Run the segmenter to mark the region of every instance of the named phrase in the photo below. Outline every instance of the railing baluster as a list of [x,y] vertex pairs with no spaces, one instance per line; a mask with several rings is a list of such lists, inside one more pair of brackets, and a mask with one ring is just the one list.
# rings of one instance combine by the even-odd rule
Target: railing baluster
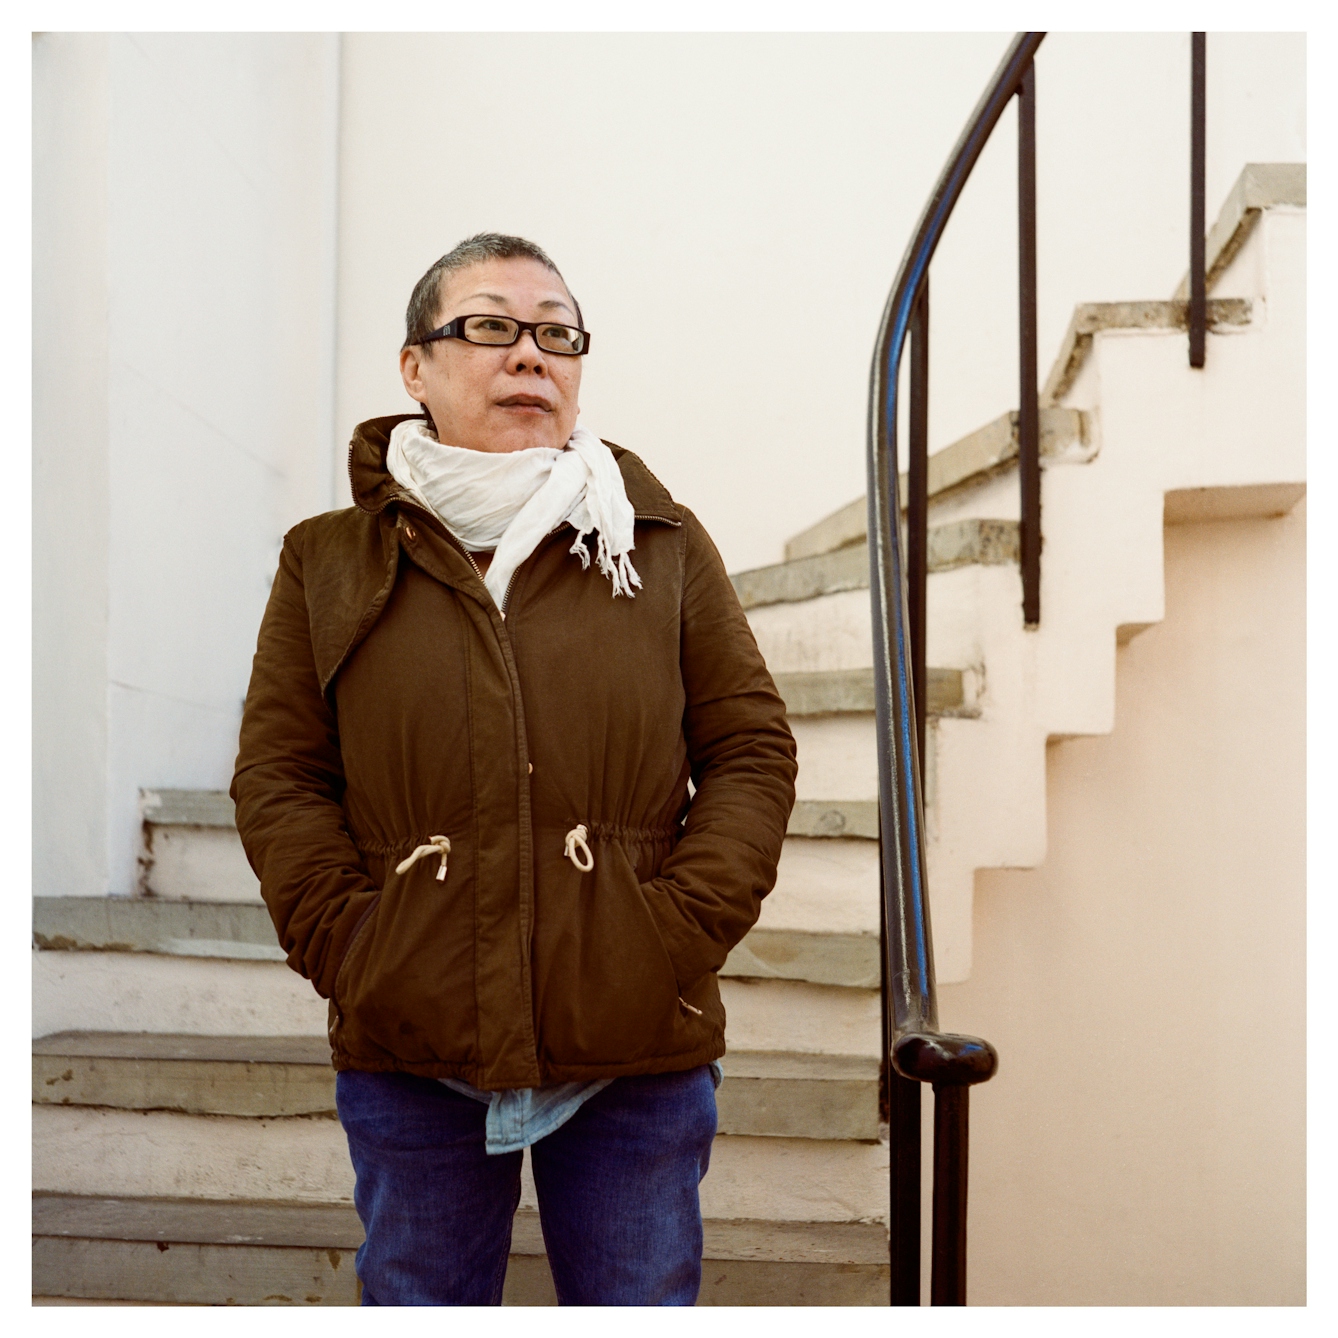
[[921,1118],[921,1083],[902,1076],[889,1066],[889,1133],[892,1186],[890,1219],[891,1304],[895,1306],[919,1306],[921,1298],[921,1159],[922,1141]]
[[1040,623],[1041,503],[1037,353],[1036,157],[1035,144],[1035,68],[1030,64],[1021,79],[1018,95],[1018,235],[1019,257],[1019,357],[1020,379],[1018,431],[1020,502],[1020,560],[1023,594],[1024,623],[1031,628]]
[[928,420],[929,312],[929,273],[925,273],[913,311],[910,335],[907,531],[908,614],[912,659],[912,677],[918,747],[922,776],[925,763],[927,684],[926,610],[927,604]]
[[1206,131],[1206,32],[1192,32],[1191,37],[1191,154],[1189,302],[1189,365],[1200,370],[1205,365],[1206,343],[1205,199]]
[[966,1302],[966,1233],[969,1143],[969,1086],[935,1083],[933,1218],[933,1257],[930,1304],[964,1306]]

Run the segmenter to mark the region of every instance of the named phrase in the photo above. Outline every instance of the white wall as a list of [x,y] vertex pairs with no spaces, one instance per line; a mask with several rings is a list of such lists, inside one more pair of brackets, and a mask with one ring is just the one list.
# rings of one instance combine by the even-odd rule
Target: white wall
[[[333,183],[338,41],[320,36],[133,36],[39,39],[38,123],[72,100],[52,164],[37,163],[37,194],[81,222],[77,238],[50,230],[38,245],[56,271],[78,254],[90,313],[102,312],[99,341],[39,339],[35,373],[37,403],[66,403],[63,415],[40,419],[34,449],[60,498],[36,526],[37,543],[62,511],[88,558],[55,576],[39,571],[36,603],[64,616],[37,630],[38,665],[98,658],[102,674],[81,670],[80,703],[90,715],[98,694],[105,755],[82,744],[75,726],[58,752],[40,731],[36,752],[53,778],[39,800],[38,893],[131,892],[134,882],[139,787],[227,787],[256,633],[284,529],[331,504]],[[82,823],[100,825],[101,872],[88,859],[76,878],[56,849],[63,809],[77,805]],[[106,186],[85,218],[82,171],[62,157],[65,139],[102,145]],[[61,715],[73,693],[38,674],[38,720]],[[64,496],[101,518],[102,529],[83,528]],[[58,783],[67,765],[82,778],[78,795],[62,794]],[[75,55],[98,70],[90,91],[81,83]],[[86,605],[106,612],[85,625],[75,619]],[[50,307],[64,318],[79,295]],[[102,804],[89,802],[101,771]],[[66,446],[72,435],[89,468]],[[74,414],[87,431],[65,428]]]
[[[864,491],[864,404],[872,339],[896,266],[935,176],[1008,41],[1008,34],[710,35],[357,35],[344,38],[337,429],[344,440],[359,419],[410,408],[395,369],[405,303],[415,279],[451,244],[479,229],[521,232],[549,248],[580,299],[595,337],[582,398],[589,426],[636,451],[709,526],[732,570],[778,560],[785,538]],[[1038,57],[1040,344],[1043,377],[1077,301],[1169,297],[1188,263],[1189,34],[1049,36]],[[1016,120],[1010,108],[969,184],[932,270],[931,446],[943,445],[1016,404]],[[1304,158],[1304,38],[1299,35],[1209,35],[1208,209],[1212,217],[1244,162]]]
[[107,38],[46,34],[34,42],[33,343],[33,682],[33,878],[37,889],[87,895],[104,892],[107,879],[106,783],[108,434],[106,236],[107,182]]

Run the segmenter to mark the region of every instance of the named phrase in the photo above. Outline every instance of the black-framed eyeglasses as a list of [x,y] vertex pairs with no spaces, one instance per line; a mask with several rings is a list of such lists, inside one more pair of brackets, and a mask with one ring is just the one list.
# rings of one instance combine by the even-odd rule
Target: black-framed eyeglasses
[[493,314],[483,315],[462,315],[424,336],[420,342],[425,344],[439,339],[456,338],[475,344],[499,346],[508,346],[515,343],[523,332],[530,332],[537,347],[544,351],[564,356],[580,356],[589,352],[590,336],[589,331],[553,322],[526,322]]

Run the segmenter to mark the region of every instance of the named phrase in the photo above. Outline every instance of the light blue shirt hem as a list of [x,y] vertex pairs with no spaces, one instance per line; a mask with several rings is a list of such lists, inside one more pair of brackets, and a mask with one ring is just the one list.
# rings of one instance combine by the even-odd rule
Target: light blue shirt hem
[[[444,1078],[440,1082],[461,1094],[488,1105],[485,1126],[485,1150],[488,1155],[498,1155],[522,1150],[552,1133],[574,1116],[583,1104],[616,1079],[606,1079],[558,1084],[543,1087],[484,1092],[461,1080]],[[710,1061],[713,1082],[717,1089],[724,1077],[719,1061]]]

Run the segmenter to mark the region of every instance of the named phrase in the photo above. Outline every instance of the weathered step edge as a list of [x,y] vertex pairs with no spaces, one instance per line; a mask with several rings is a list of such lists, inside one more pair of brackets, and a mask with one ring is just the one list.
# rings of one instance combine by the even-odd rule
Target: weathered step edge
[[[1307,165],[1303,163],[1247,163],[1235,183],[1205,240],[1205,287],[1209,293],[1248,239],[1264,210],[1279,207],[1307,207]],[[1187,272],[1172,295],[1175,300],[1185,300],[1189,297]]]
[[278,942],[268,908],[263,904],[239,902],[207,902],[148,897],[37,897],[33,904],[33,942],[37,948],[49,950],[149,952],[161,955],[283,961],[287,958]]
[[[284,1201],[106,1197],[35,1192],[32,1196],[32,1235],[203,1244],[243,1244],[306,1248],[356,1249],[364,1238],[361,1224],[351,1203],[295,1203]],[[886,1260],[887,1234],[883,1222],[845,1221],[790,1221],[704,1218],[704,1258],[845,1264],[876,1263]],[[521,1207],[514,1216],[512,1253],[541,1256],[545,1251],[537,1210]]]
[[848,800],[832,801],[800,800],[795,803],[787,830],[787,836],[825,838],[851,838],[875,840],[879,839],[878,804],[876,800],[856,801]]
[[[854,540],[847,546],[730,576],[744,610],[779,603],[793,603],[850,590],[863,590],[869,587],[868,551],[862,526]],[[1019,547],[1019,529],[1017,521],[986,518],[970,518],[930,528],[928,533],[927,556],[929,573],[934,574],[968,565],[1003,565],[1017,562]]]
[[148,824],[166,826],[193,826],[235,828],[235,805],[226,791],[174,789],[142,789],[139,794],[140,809],[143,821]]
[[[276,942],[266,906],[230,902],[222,903],[98,897],[94,898],[34,898],[34,946],[43,951],[125,952],[178,957],[284,962],[287,958]],[[785,979],[869,989],[878,983],[877,944],[863,935],[768,929],[759,925],[731,952],[719,974],[729,977]],[[792,816],[789,835],[875,838],[876,803],[817,803],[803,801]]]
[[[32,1100],[37,1105],[85,1106],[254,1118],[335,1117],[335,1078],[327,1046],[321,1037],[244,1037],[84,1032],[66,1032],[32,1042]],[[725,1077],[717,1094],[718,1130],[721,1134],[873,1142],[879,1138],[876,1062],[861,1056],[739,1050],[728,1053],[722,1061]]]
[[[33,1306],[123,1305],[224,1306],[357,1306],[361,1301],[353,1251],[238,1245],[205,1245],[34,1235],[32,1246]],[[790,1263],[767,1260],[722,1260],[706,1258],[697,1306],[882,1306],[888,1304],[889,1270],[887,1264]],[[555,1306],[558,1301],[546,1257],[510,1254],[501,1299],[502,1306]]]
[[[1057,358],[1040,396],[1043,407],[1053,407],[1073,386],[1091,350],[1094,338],[1099,333],[1115,331],[1152,330],[1178,331],[1188,329],[1188,302],[1183,300],[1162,300],[1080,304],[1076,307]],[[1209,330],[1247,326],[1251,320],[1252,304],[1247,298],[1208,299],[1206,316]]]
[[[777,689],[785,703],[787,716],[793,718],[851,714],[872,714],[876,708],[873,668],[778,674],[774,677]],[[929,667],[927,671],[927,713],[932,716],[976,716],[979,709],[967,702],[965,677],[961,669]]]
[[[1018,454],[1018,413],[1011,410],[929,456],[927,487],[931,503],[940,502],[967,488],[977,486],[1012,466]],[[785,546],[786,562],[831,553],[865,541],[867,533],[867,502],[861,496],[793,537]],[[1075,408],[1043,407],[1040,416],[1040,450],[1043,460],[1082,461],[1093,457],[1094,447],[1087,415]],[[904,473],[900,476],[899,493],[904,511],[909,479]]]

